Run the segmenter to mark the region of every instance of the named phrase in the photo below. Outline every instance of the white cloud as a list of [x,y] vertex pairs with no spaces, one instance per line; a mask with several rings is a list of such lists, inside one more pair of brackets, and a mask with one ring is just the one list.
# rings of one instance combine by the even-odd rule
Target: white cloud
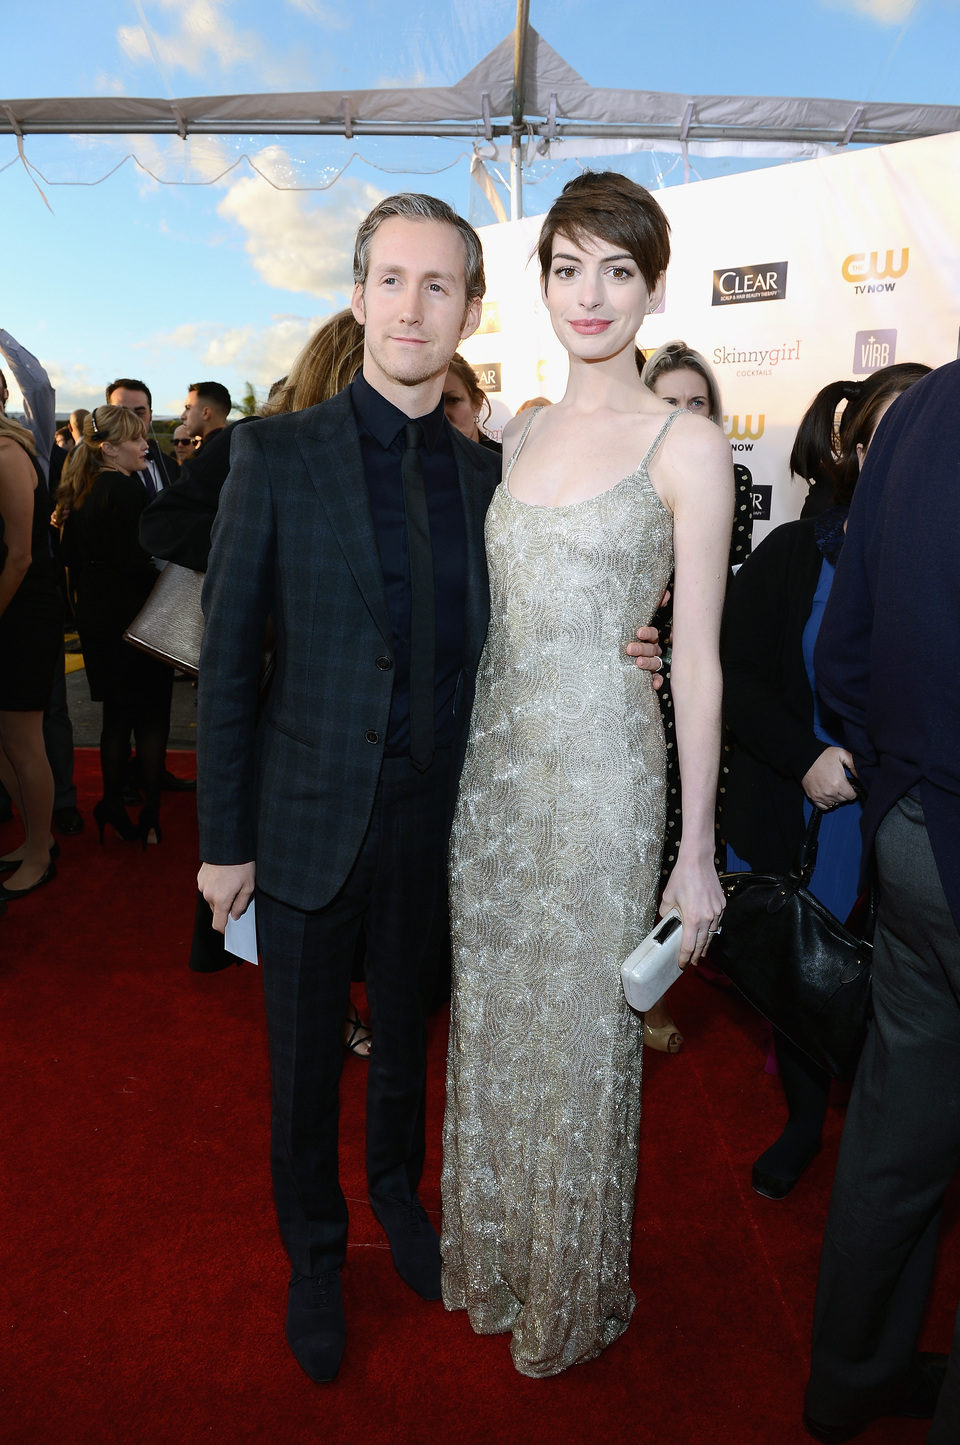
[[919,4],[919,0],[824,0],[828,8],[850,10],[874,20],[883,25],[899,24],[907,20]]
[[119,44],[129,59],[138,64],[156,61],[162,70],[176,67],[198,76],[206,74],[214,63],[224,70],[260,58],[264,44],[255,32],[235,27],[228,15],[229,0],[153,0],[172,13],[174,25],[164,34],[151,25],[149,36],[143,25],[120,26],[117,33]]
[[[239,400],[239,388],[234,379],[252,382],[262,400],[273,381],[286,374],[299,351],[320,323],[320,318],[281,314],[273,317],[268,325],[245,325],[225,329],[213,323],[184,323],[167,333],[151,337],[142,345],[154,353],[165,349],[180,358],[184,369],[184,389],[191,379],[224,379],[238,393],[233,400]],[[154,399],[160,413],[179,413],[183,400],[182,392],[175,397]]]
[[54,360],[47,363],[46,370],[56,393],[57,412],[85,407],[89,409],[104,402],[104,379],[98,376],[95,381],[84,364],[62,364]]
[[[384,193],[373,186],[344,177],[318,202],[314,194],[301,191],[278,191],[258,175],[233,181],[217,208],[219,215],[239,226],[246,235],[244,248],[260,278],[273,288],[308,293],[334,304],[342,304],[352,288],[352,257],[355,234],[359,223]],[[289,159],[281,147],[268,147],[255,157],[258,166],[281,174],[289,168]]]
[[326,29],[344,30],[350,27],[350,19],[345,13],[337,11],[334,6],[321,4],[316,0],[286,0],[291,8],[310,17],[315,20]]

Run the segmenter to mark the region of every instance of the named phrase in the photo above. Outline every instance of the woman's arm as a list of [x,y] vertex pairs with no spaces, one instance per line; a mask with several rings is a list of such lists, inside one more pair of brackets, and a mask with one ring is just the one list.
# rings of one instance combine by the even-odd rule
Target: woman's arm
[[7,556],[0,578],[0,616],[4,612],[18,589],[31,563],[34,492],[38,479],[28,455],[20,445],[6,437],[0,442],[0,513],[4,521],[4,538],[7,549]]
[[724,903],[714,864],[715,803],[719,762],[722,688],[719,655],[719,634],[733,514],[733,470],[729,446],[719,429],[693,417],[678,419],[657,472],[658,489],[673,512],[675,572],[671,677],[682,788],[682,832],[677,861],[664,892],[661,913],[676,905],[684,921],[680,965],[700,959],[719,923]]

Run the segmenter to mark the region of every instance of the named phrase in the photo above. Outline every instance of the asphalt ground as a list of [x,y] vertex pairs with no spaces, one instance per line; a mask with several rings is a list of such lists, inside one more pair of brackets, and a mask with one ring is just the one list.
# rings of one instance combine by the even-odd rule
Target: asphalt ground
[[[68,709],[73,729],[75,747],[99,747],[101,723],[101,703],[91,701],[85,672],[83,668],[76,638],[68,633],[66,642],[67,652],[67,670],[66,685]],[[196,745],[196,683],[177,674],[174,680],[168,750],[194,750]]]

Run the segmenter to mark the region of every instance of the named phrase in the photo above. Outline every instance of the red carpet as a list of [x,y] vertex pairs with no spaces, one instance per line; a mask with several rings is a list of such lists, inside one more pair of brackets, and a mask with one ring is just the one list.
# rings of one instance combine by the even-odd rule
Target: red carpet
[[[599,1360],[550,1381],[529,1381],[513,1372],[505,1338],[474,1336],[465,1318],[418,1300],[401,1283],[366,1201],[362,1162],[363,1062],[348,1058],[343,1077],[343,1182],[351,1204],[350,1249],[344,1279],[349,1334],[345,1362],[335,1385],[316,1387],[299,1371],[283,1339],[287,1268],[274,1223],[267,1165],[268,1085],[259,972],[250,966],[199,977],[185,967],[193,916],[196,843],[192,796],[164,795],[162,845],[145,851],[111,837],[99,848],[89,811],[99,791],[96,756],[84,751],[77,760],[86,833],[63,841],[59,877],[1,919],[3,1264],[0,1273],[0,1439],[13,1445],[357,1442],[522,1442],[527,1445],[601,1441],[662,1445],[797,1445],[817,1258],[841,1116],[832,1109],[827,1145],[793,1196],[778,1205],[749,1190],[749,1162],[778,1132],[778,1081],[764,1076],[758,1024],[736,1000],[696,979],[683,980],[671,997],[688,1044],[676,1059],[648,1052],[633,1265],[638,1306],[628,1333]],[[428,1166],[421,1195],[437,1219],[445,1018],[432,1026]],[[955,1224],[948,1231],[925,1344],[945,1349],[960,1283]],[[927,1427],[901,1420],[872,1427],[864,1445],[921,1442]],[[14,826],[0,829],[0,851],[15,845]],[[186,773],[194,757],[180,753],[174,763]]]

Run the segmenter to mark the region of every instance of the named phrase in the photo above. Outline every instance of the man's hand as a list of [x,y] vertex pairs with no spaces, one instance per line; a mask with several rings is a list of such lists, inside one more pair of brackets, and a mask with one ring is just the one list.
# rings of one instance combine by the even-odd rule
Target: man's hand
[[802,779],[802,786],[806,795],[817,808],[826,811],[840,804],[853,801],[857,795],[846,776],[845,769],[855,774],[856,770],[852,756],[846,749],[838,747],[826,747]]
[[655,674],[652,679],[654,689],[659,689],[662,684],[661,671],[662,673],[663,663],[657,630],[648,626],[636,629],[636,640],[626,644],[625,651],[627,655],[635,659],[636,666]]
[[228,915],[239,920],[254,894],[255,865],[253,861],[235,865],[222,865],[202,864],[197,877],[197,885],[213,912],[213,928],[224,934]]

